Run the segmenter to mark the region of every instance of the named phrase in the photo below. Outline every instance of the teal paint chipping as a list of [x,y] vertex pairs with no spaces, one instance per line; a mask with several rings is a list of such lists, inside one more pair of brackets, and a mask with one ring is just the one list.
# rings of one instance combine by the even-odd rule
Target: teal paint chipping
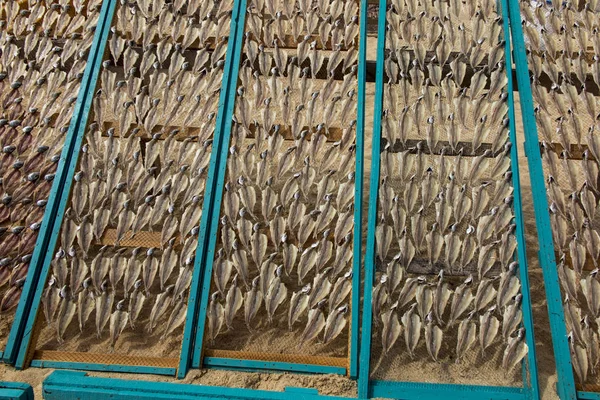
[[211,386],[168,383],[89,377],[83,372],[61,371],[55,371],[43,382],[43,395],[45,400],[77,400],[83,397],[90,400],[103,399],[109,398],[114,400],[143,399],[169,400],[175,398],[179,400],[210,399],[233,399],[237,400],[254,399],[261,399],[286,400],[292,397],[296,400],[336,400],[347,399],[343,397],[325,396],[319,394],[315,389],[293,388],[286,387],[284,391],[271,391]]

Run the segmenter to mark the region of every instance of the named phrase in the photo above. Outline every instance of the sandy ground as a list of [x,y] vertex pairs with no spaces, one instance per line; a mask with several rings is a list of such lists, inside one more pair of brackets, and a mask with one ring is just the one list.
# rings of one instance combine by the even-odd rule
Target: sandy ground
[[[521,121],[518,117],[518,142],[520,154],[520,167],[524,213],[527,239],[527,253],[529,264],[531,291],[535,326],[536,348],[541,395],[544,400],[557,398],[555,390],[556,376],[542,275],[537,259],[537,242],[526,157],[522,149],[523,139]],[[170,377],[160,377],[148,375],[105,374],[95,373],[90,375],[134,379],[201,384],[217,384],[225,386],[272,390],[282,390],[287,386],[296,386],[316,388],[322,394],[356,397],[356,383],[344,377],[334,376],[315,376],[286,374],[244,373],[213,370],[191,371],[182,382]],[[24,371],[17,371],[10,367],[0,365],[0,380],[27,382],[34,387],[36,398],[41,398],[42,381],[50,374],[52,370],[31,368]],[[366,126],[365,171],[367,177],[370,171],[371,157],[371,138],[373,114],[374,84],[367,84],[367,101],[365,105],[367,116]],[[414,363],[410,365],[418,376],[430,375],[430,363]],[[479,376],[475,368],[462,373],[471,375],[469,379],[470,383],[486,384],[487,382]],[[370,37],[368,49],[368,59],[375,60],[376,41]],[[450,376],[449,379],[460,382],[461,376]],[[365,211],[368,204],[366,197],[364,203]],[[517,103],[516,111],[519,116],[519,107]],[[366,187],[365,193],[369,193]]]

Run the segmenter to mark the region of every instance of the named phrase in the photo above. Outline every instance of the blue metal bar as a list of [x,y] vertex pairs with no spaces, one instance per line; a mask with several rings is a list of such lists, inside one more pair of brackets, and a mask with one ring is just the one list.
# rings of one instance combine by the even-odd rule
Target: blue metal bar
[[0,382],[0,400],[34,400],[34,393],[32,388],[29,384],[16,382]]
[[501,0],[505,46],[505,69],[507,77],[509,128],[509,137],[512,145],[510,154],[511,160],[512,183],[514,192],[513,209],[516,225],[517,253],[521,285],[523,322],[525,328],[526,340],[529,349],[527,357],[527,363],[523,363],[523,381],[529,393],[530,398],[535,399],[539,398],[539,387],[532,311],[525,237],[524,228],[524,220],[522,210],[522,201],[519,168],[519,161],[516,131],[516,120],[514,106],[514,97],[511,48],[510,25],[507,0]]
[[360,348],[360,362],[358,378],[358,399],[368,399],[371,353],[372,319],[372,292],[374,276],[375,242],[375,234],[377,219],[377,201],[380,173],[381,122],[383,94],[384,63],[386,31],[386,14],[387,4],[386,0],[379,0],[378,35],[376,75],[376,84],[374,104],[374,118],[372,140],[372,156],[369,195],[367,241],[365,259],[365,268],[362,325]]
[[300,373],[323,374],[331,374],[346,375],[346,368],[342,367],[318,365],[280,362],[263,361],[255,360],[236,359],[217,357],[203,357],[203,367],[211,367],[225,369],[240,370],[255,371],[259,370],[274,371],[284,371]]
[[584,400],[600,400],[600,393],[596,392],[577,391],[577,399]]
[[313,389],[293,388],[288,387],[283,391],[271,391],[198,385],[128,380],[94,377],[88,377],[84,372],[64,371],[55,371],[43,382],[43,397],[47,400],[78,400],[84,397],[91,400],[99,400],[109,398],[113,400],[131,400],[136,399],[161,400],[234,399],[238,400],[249,399],[263,399],[286,400],[292,398],[296,400],[339,400],[347,398],[319,395],[317,390]]
[[224,115],[228,116],[222,123],[218,146],[211,156],[211,168],[216,181],[213,185],[215,196],[210,214],[203,212],[201,226],[201,232],[207,232],[204,239],[208,241],[207,247],[202,247],[199,255],[197,254],[196,262],[204,266],[199,294],[201,295],[200,307],[198,311],[198,316],[192,362],[192,367],[199,368],[201,362],[207,310],[212,271],[212,262],[214,254],[222,197],[228,150],[232,123],[231,119],[235,105],[236,87],[240,64],[246,14],[246,0],[239,0],[237,14],[231,18],[236,22],[234,42],[229,44],[232,48],[233,55],[230,59],[232,63]]
[[565,322],[561,291],[555,258],[552,233],[547,201],[542,161],[538,143],[538,137],[532,97],[527,59],[518,0],[508,0],[509,5],[510,27],[512,36],[518,86],[525,137],[525,149],[528,161],[533,200],[539,245],[539,260],[543,272],[553,343],[558,375],[557,389],[560,399],[576,399],[576,391]]
[[385,398],[413,400],[416,399],[435,399],[442,398],[445,400],[457,399],[466,400],[479,400],[483,399],[490,400],[494,399],[503,400],[522,400],[526,396],[523,388],[488,386],[424,383],[410,382],[400,382],[378,381],[370,381],[369,398]]
[[[206,234],[211,222],[212,209],[215,193],[214,189],[216,172],[221,150],[220,144],[224,135],[229,135],[229,128],[223,133],[223,124],[230,124],[231,117],[230,108],[226,108],[230,95],[231,80],[235,77],[237,83],[237,69],[232,74],[232,68],[239,63],[239,56],[235,65],[235,61],[237,52],[236,41],[237,35],[238,25],[240,0],[235,0],[232,12],[228,45],[226,56],[216,122],[214,133],[207,181],[205,187],[205,192],[201,220],[193,272],[183,337],[179,368],[177,374],[178,378],[182,379],[186,375],[195,352],[194,339],[194,330],[197,326],[196,319],[198,311],[198,298],[203,292],[199,292],[202,274],[206,263],[204,259],[205,251],[209,236]],[[191,364],[197,368],[198,364]]]
[[22,295],[4,354],[3,360],[8,363],[16,363],[16,368],[23,368],[41,297],[47,277],[52,257],[52,252],[56,245],[79,153],[73,150],[80,148],[91,105],[95,84],[97,80],[108,36],[110,23],[116,7],[117,0],[105,0],[102,6],[93,42],[72,118],[63,148],[55,179],[53,183],[45,213],[29,268],[30,268],[25,284]]
[[366,95],[366,49],[367,27],[367,10],[368,4],[367,0],[361,0],[359,21],[360,31],[360,36],[358,60],[358,87],[357,110],[355,166],[354,220],[353,265],[352,298],[351,306],[352,310],[350,340],[350,367],[349,376],[354,380],[358,375],[358,357],[360,293],[361,270],[362,260],[362,214],[364,174],[363,164],[364,156],[365,99]]
[[89,363],[77,362],[54,361],[48,360],[31,360],[31,367],[44,368],[78,370],[105,372],[133,373],[144,374],[164,375],[169,376],[175,376],[176,372],[176,368],[144,366],[134,365],[108,364]]

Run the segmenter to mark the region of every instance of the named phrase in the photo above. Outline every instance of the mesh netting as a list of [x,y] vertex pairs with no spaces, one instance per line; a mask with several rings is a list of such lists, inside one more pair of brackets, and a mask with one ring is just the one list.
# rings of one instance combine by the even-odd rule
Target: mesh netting
[[[0,13],[3,23],[0,29],[0,46],[3,50],[0,59],[0,124],[2,152],[0,156],[0,174],[2,178],[2,200],[0,208],[0,349],[5,347],[42,220],[66,132],[69,125],[92,40],[101,5],[100,1],[88,2],[75,11],[66,7],[50,7],[46,4],[10,1],[0,4]],[[61,49],[60,53],[53,51],[55,46]]]
[[597,126],[598,65],[594,55],[600,51],[595,32],[599,25],[599,11],[590,5],[573,3],[567,8],[555,2],[551,4],[540,3],[534,9],[529,3],[521,2],[526,45],[529,51],[528,61],[533,82],[532,86],[539,137],[541,147],[556,255],[561,286],[572,360],[579,389],[600,391],[600,383],[596,370],[599,360],[599,326],[596,302],[590,296],[597,282],[593,271],[598,262],[597,245],[599,218],[596,208],[598,203],[598,155],[596,150],[598,141]]
[[376,230],[376,271],[373,301],[372,378],[384,380],[510,386],[523,386],[521,362],[527,350],[521,325],[519,267],[513,263],[517,250],[512,202],[511,164],[508,143],[506,77],[501,13],[493,2],[468,2],[457,10],[455,2],[435,2],[416,7],[416,2],[391,2],[386,16],[389,26],[386,37],[385,82],[383,96],[381,174],[378,192],[378,222]]
[[58,241],[36,324],[35,357],[133,365],[176,365],[179,356],[202,211],[203,197],[218,104],[233,1],[216,1],[193,4],[154,2],[120,2],[116,9],[75,175]]
[[292,2],[286,5],[300,10],[291,21],[286,11],[274,17],[262,4],[254,4],[246,18],[246,38],[241,66],[225,188],[222,205],[207,322],[207,354],[224,351],[235,357],[251,354],[250,358],[288,359],[308,364],[322,364],[324,359],[337,365],[348,356],[350,321],[351,279],[354,200],[355,130],[357,82],[356,75],[358,40],[358,2],[326,2],[317,8],[302,10],[303,4]]

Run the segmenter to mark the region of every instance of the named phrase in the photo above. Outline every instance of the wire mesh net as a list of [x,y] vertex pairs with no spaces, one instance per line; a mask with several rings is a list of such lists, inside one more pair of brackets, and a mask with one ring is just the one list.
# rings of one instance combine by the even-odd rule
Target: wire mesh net
[[2,51],[0,58],[0,100],[2,107],[0,118],[1,145],[0,166],[3,193],[0,206],[0,349],[5,347],[40,227],[54,176],[79,89],[99,14],[101,1],[91,1],[76,7],[38,2],[21,2],[12,1],[0,3],[0,47]]
[[321,357],[348,357],[350,317],[355,310],[350,309],[353,255],[355,135],[358,33],[358,3],[354,1],[321,1],[315,7],[299,2],[282,2],[276,12],[268,2],[251,2],[246,17],[245,35],[227,167],[211,286],[211,297],[207,314],[207,351],[225,350],[289,355],[296,360],[301,354],[305,363],[312,364]]
[[599,26],[599,9],[591,3],[577,2],[566,4],[554,2],[533,5],[527,2],[521,2],[521,8],[532,86],[539,139],[542,155],[558,271],[564,300],[563,304],[574,370],[579,389],[600,392],[600,381],[596,370],[599,360],[599,341],[598,306],[593,294],[598,283],[595,270],[598,262],[598,230],[599,216],[596,210],[598,202],[598,169],[597,98],[600,85],[597,56],[600,51],[600,45],[596,31]]
[[31,349],[37,349],[33,356],[83,358],[89,361],[136,365],[160,357],[173,361],[179,358],[203,203],[203,198],[228,38],[233,1],[216,1],[191,3],[155,1],[118,2],[93,101],[68,199],[65,213],[42,299],[41,309],[36,322],[37,338]]
[[393,1],[386,11],[386,22],[389,26],[386,36],[382,128],[381,178],[378,189],[378,222],[376,228],[376,272],[372,306],[374,327],[372,341],[371,378],[380,380],[515,386],[523,386],[522,361],[527,352],[522,323],[519,266],[515,261],[517,246],[513,208],[510,145],[508,140],[507,85],[501,12],[494,2],[415,2]]

